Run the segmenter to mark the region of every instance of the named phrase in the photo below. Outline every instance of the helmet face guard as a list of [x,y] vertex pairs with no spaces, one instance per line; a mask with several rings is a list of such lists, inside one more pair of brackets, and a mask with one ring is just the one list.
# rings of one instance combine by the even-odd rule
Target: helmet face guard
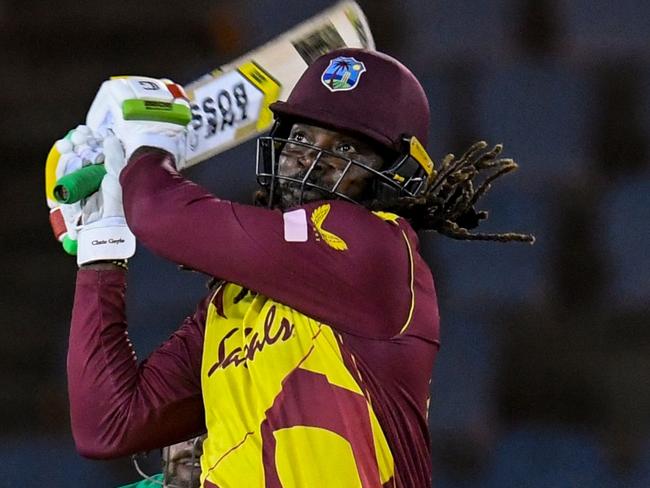
[[[268,203],[270,207],[278,202],[282,191],[289,188],[297,194],[295,203],[299,205],[315,199],[313,195],[318,195],[321,200],[338,199],[363,204],[373,199],[379,199],[387,203],[401,197],[417,197],[422,193],[433,170],[433,164],[428,156],[424,162],[420,154],[415,154],[412,147],[417,147],[426,155],[425,151],[415,138],[404,138],[402,151],[381,169],[375,169],[362,162],[336,154],[321,147],[276,136],[278,123],[269,136],[257,138],[256,172],[258,184],[268,192]],[[311,164],[297,175],[282,175],[280,165],[280,155],[292,152],[308,151],[314,154]],[[365,191],[355,199],[341,190],[341,183],[353,173],[359,174],[358,169],[366,173],[368,181]],[[342,169],[339,175],[326,186],[317,176],[327,169],[332,160],[338,160]]]
[[[277,101],[269,106],[277,121],[269,137],[258,139],[257,176],[259,184],[267,191],[270,205],[281,197],[285,205],[299,204],[321,195],[323,199],[343,199],[376,207],[376,200],[384,208],[390,208],[390,201],[403,197],[415,198],[421,195],[434,174],[433,163],[421,143],[428,140],[430,113],[429,105],[424,89],[413,73],[396,59],[376,51],[354,48],[344,48],[322,55],[307,67],[285,101]],[[374,169],[361,160],[349,159],[320,148],[287,139],[292,122],[300,122],[359,137],[390,153],[390,157],[384,157],[384,167]],[[290,144],[295,145],[297,155],[301,151],[306,164],[305,152],[314,156],[311,166],[297,176],[286,176],[289,169],[279,166],[282,153]],[[337,157],[335,171],[344,170],[336,175],[332,173],[322,180],[328,183],[324,186],[318,174],[325,170],[325,162]],[[369,183],[362,191],[354,178],[364,174],[360,170],[365,170]],[[286,198],[285,190],[293,193],[291,201]]]

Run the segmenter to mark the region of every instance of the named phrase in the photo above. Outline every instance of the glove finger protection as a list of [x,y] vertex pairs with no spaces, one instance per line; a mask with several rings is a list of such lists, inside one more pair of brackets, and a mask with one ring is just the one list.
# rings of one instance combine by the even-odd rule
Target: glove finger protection
[[50,210],[50,222],[55,238],[61,242],[65,250],[70,254],[76,254],[77,227],[81,214],[81,203],[77,202],[69,205],[61,204],[57,199],[55,193],[56,183],[61,177],[74,172],[89,164],[100,162],[103,158],[100,145],[87,126],[80,126],[72,130],[62,139],[55,142],[48,155],[45,168],[45,183],[46,201]]
[[103,160],[106,170],[106,174],[103,178],[98,192],[87,198],[82,210],[77,260],[79,265],[100,260],[121,260],[130,258],[135,252],[135,237],[129,229],[125,219],[122,201],[122,191],[119,181],[119,174],[125,163],[125,157],[123,147],[120,140],[109,130],[106,137],[102,141]]
[[143,146],[155,147],[167,151],[173,156],[177,166],[182,164],[185,158],[186,128],[191,119],[189,101],[181,86],[170,81],[144,77],[132,76],[128,77],[115,77],[103,83],[95,98],[87,115],[87,125],[104,139],[114,135],[121,143],[124,155],[121,161],[115,159],[110,169],[117,177],[135,150]]
[[119,178],[121,171],[126,164],[126,156],[122,144],[117,136],[110,130],[108,135],[103,139],[104,155],[104,162],[107,173],[111,174]]

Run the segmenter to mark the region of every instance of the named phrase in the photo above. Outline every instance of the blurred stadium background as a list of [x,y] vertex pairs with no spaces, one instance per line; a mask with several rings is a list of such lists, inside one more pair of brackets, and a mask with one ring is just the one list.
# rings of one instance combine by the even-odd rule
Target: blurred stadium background
[[[423,252],[435,272],[441,308],[443,344],[434,374],[430,412],[435,486],[442,488],[501,487],[650,487],[650,145],[650,3],[637,0],[381,0],[361,0],[380,49],[397,57],[414,70],[428,91],[432,108],[431,154],[438,160],[447,152],[460,152],[477,138],[506,143],[506,154],[520,162],[520,171],[497,184],[482,206],[491,209],[488,229],[532,231],[538,239],[534,246],[459,242],[435,235],[422,236]],[[147,74],[185,82],[245,52],[332,3],[326,0],[72,1],[0,0],[0,88],[3,216],[0,375],[0,486],[112,487],[138,478],[127,459],[97,463],[76,456],[70,438],[65,379],[66,342],[76,265],[51,238],[43,192],[43,164],[51,143],[82,120],[100,82],[111,74]],[[131,265],[129,305],[132,337],[142,359],[178,325],[204,291],[204,277],[179,271],[140,248]],[[254,189],[254,143],[246,144],[192,170],[190,176],[223,197],[246,202]]]

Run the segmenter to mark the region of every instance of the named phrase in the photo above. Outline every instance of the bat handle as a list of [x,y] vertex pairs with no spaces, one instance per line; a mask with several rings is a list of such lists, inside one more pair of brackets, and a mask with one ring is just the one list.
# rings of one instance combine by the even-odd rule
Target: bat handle
[[65,204],[71,204],[91,195],[97,191],[106,172],[105,168],[103,164],[92,164],[60,178],[56,183],[53,192],[54,196],[58,202]]

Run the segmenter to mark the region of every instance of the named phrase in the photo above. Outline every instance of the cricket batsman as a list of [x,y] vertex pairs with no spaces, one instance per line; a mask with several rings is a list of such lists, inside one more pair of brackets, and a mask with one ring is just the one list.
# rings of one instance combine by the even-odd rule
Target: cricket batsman
[[[107,173],[98,192],[64,213],[77,238],[78,270],[67,363],[72,430],[78,451],[86,457],[104,459],[166,446],[206,432],[201,461],[202,488],[279,487],[431,487],[431,470],[427,413],[432,369],[439,346],[439,317],[432,273],[420,255],[417,230],[432,230],[459,239],[531,241],[529,235],[472,233],[486,214],[474,207],[493,179],[517,167],[513,161],[498,157],[502,147],[476,143],[459,159],[449,154],[437,168],[426,152],[430,117],[428,100],[417,78],[396,59],[375,51],[347,48],[321,56],[305,71],[286,101],[270,105],[276,121],[270,135],[257,140],[257,177],[260,187],[251,206],[227,201],[184,178],[176,169],[184,156],[186,126],[170,119],[115,117],[107,134],[96,134],[82,125],[59,145],[61,156],[57,174],[67,174],[84,161],[104,162]],[[140,364],[128,337],[125,307],[127,259],[134,254],[136,240],[161,257],[215,278],[214,288],[168,340]],[[158,89],[162,100],[183,104],[183,94],[166,81],[133,77],[108,80],[101,89],[114,99],[136,99]]]

